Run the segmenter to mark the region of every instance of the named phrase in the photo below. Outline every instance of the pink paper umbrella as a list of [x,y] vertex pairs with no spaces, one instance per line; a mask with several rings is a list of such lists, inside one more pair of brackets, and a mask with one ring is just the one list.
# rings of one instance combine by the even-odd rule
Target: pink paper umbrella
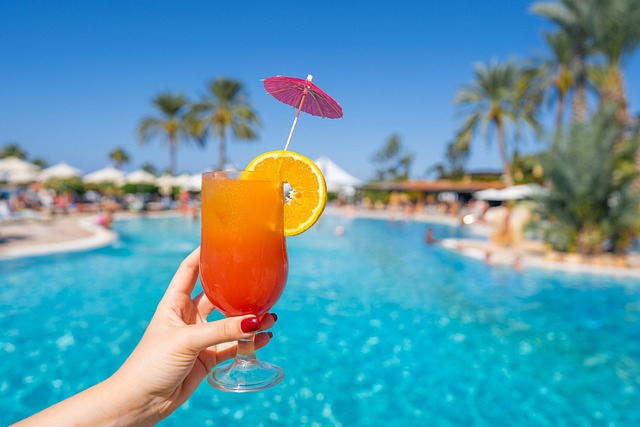
[[287,141],[284,150],[288,150],[289,145],[301,111],[317,116],[325,118],[339,118],[343,116],[342,108],[336,101],[314,84],[312,82],[312,75],[308,75],[306,80],[298,78],[280,76],[270,77],[264,80],[264,86],[268,93],[275,97],[276,99],[298,109]]

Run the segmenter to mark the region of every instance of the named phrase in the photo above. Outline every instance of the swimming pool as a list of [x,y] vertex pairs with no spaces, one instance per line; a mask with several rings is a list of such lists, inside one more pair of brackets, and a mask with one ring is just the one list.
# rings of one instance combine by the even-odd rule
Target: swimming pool
[[[515,271],[507,267],[493,267],[423,242],[425,223],[391,224],[381,220],[354,219],[325,215],[313,230],[288,240],[291,271],[287,287],[275,310],[279,317],[272,343],[260,352],[261,358],[281,365],[287,376],[279,386],[259,393],[237,394],[218,392],[203,383],[190,400],[160,425],[167,426],[241,425],[246,426],[541,426],[640,425],[640,283],[637,279],[581,275],[541,270]],[[0,425],[11,423],[105,378],[118,368],[136,344],[180,261],[199,241],[199,223],[187,218],[125,220],[114,225],[121,237],[115,244],[98,250],[0,262]],[[462,236],[462,230],[434,224],[436,237]],[[341,224],[347,232],[337,237],[334,229]]]

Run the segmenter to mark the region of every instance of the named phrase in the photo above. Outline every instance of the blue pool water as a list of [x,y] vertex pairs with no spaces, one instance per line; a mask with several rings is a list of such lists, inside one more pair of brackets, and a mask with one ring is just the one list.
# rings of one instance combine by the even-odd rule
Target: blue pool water
[[[279,316],[272,343],[260,352],[260,358],[282,365],[286,373],[285,381],[275,388],[252,394],[221,393],[204,383],[186,404],[161,424],[165,426],[515,426],[640,426],[640,281],[606,276],[591,276],[540,270],[514,271],[507,267],[493,267],[422,242],[426,224],[394,225],[378,220],[324,216],[315,228],[300,236],[288,239],[291,269],[286,291],[274,310]],[[183,218],[123,221],[115,224],[121,240],[111,246],[87,252],[0,262],[0,426],[8,424],[94,384],[116,370],[136,344],[180,261],[197,245],[200,223]],[[436,237],[461,235],[457,229],[435,224]],[[338,238],[333,231],[338,224],[346,227],[346,235]]]

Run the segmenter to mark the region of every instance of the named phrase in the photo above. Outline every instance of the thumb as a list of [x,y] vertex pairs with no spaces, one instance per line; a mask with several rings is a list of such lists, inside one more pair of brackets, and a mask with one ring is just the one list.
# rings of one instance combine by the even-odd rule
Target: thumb
[[259,318],[253,315],[246,315],[244,316],[232,317],[206,323],[191,325],[189,326],[190,332],[190,344],[200,351],[217,344],[236,341],[242,338],[250,338],[260,327],[260,322]]

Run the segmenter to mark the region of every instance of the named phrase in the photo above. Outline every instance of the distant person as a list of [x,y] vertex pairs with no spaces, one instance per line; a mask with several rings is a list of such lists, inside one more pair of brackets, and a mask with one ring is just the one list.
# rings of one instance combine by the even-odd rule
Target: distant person
[[190,213],[189,208],[190,210],[190,195],[188,191],[184,189],[182,189],[179,194],[179,208],[180,212],[184,215],[189,215]]
[[338,236],[343,236],[345,233],[345,228],[342,226],[337,226],[335,229],[335,234]]
[[519,255],[514,258],[513,268],[517,271],[518,271],[522,270],[522,259]]
[[106,229],[110,229],[113,221],[113,215],[111,211],[110,210],[106,210],[106,211],[99,213],[97,217],[97,221],[98,225],[99,225]]
[[431,226],[427,228],[425,235],[425,243],[429,245],[436,243],[437,241],[433,234],[433,226],[432,228]]
[[484,260],[485,264],[487,265],[491,265],[492,261],[492,253],[490,250],[486,250],[488,251],[485,251]]

